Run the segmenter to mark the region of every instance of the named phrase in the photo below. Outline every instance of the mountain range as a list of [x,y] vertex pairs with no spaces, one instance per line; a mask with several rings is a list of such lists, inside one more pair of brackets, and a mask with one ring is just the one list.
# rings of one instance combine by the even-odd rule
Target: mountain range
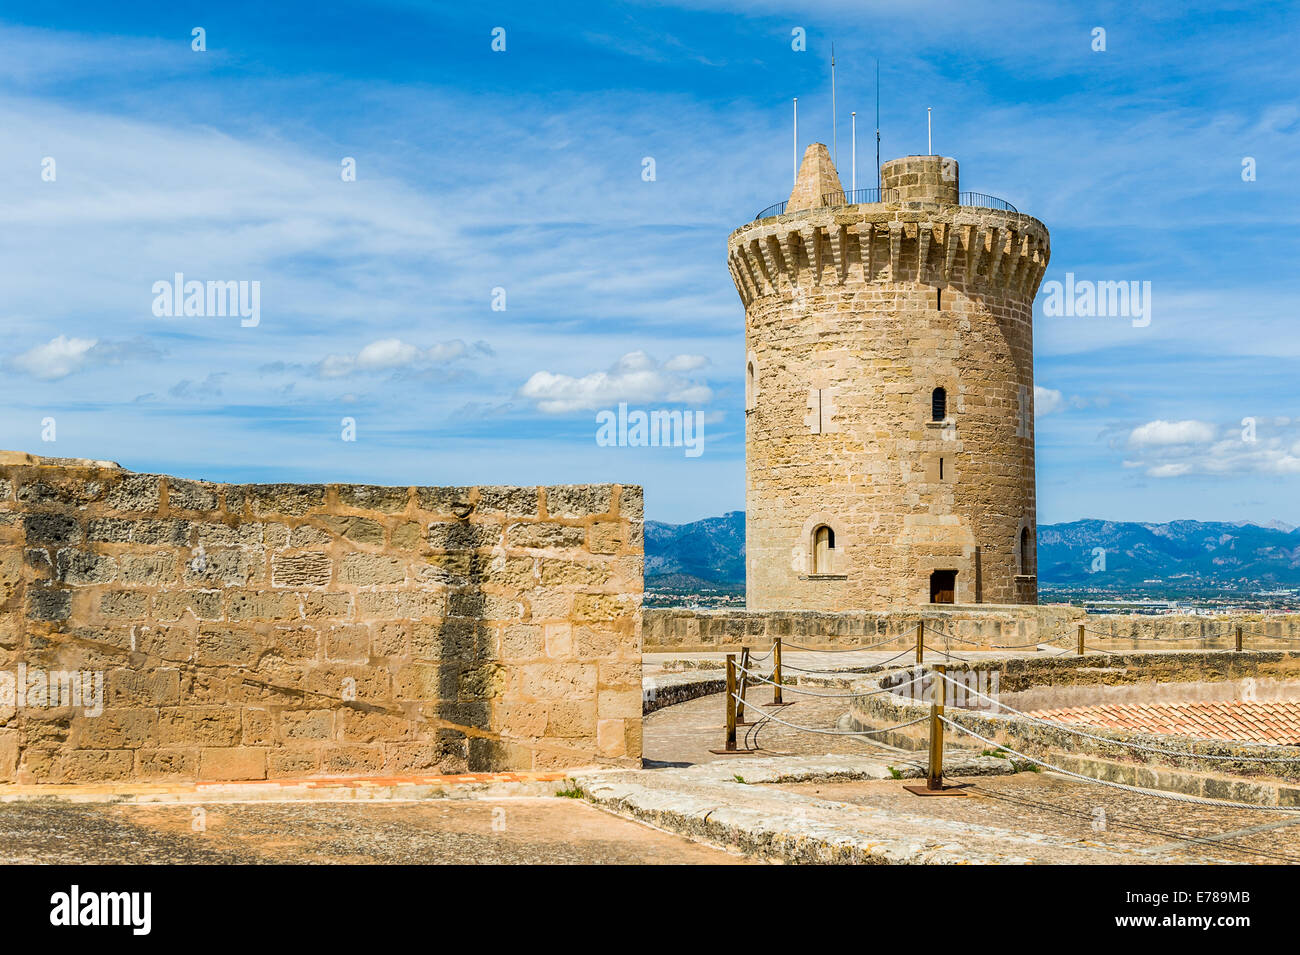
[[[1300,586],[1300,528],[1277,521],[1264,525],[1245,522],[1209,522],[1181,520],[1164,523],[1121,522],[1090,519],[1038,526],[1039,586],[1086,586],[1100,589],[1139,588],[1160,584],[1175,587],[1212,588],[1288,588]],[[646,521],[646,584],[744,586],[744,511],[737,511],[680,525]]]

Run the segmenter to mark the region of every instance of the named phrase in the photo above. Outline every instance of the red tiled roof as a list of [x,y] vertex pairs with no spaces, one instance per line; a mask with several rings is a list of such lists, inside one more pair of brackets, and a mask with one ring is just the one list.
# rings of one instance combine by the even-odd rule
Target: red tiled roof
[[1208,739],[1234,740],[1275,744],[1300,745],[1300,702],[1281,701],[1267,702],[1224,701],[1159,704],[1105,704],[1032,711],[1031,716],[1063,723],[1081,723],[1099,727],[1149,733],[1172,734]]

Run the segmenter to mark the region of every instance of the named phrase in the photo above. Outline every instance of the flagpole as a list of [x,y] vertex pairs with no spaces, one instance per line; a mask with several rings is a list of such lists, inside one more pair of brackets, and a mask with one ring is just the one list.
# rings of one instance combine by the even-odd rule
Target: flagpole
[[852,165],[851,176],[851,189],[855,194],[857,190],[856,183],[856,111],[851,112],[852,124],[852,140],[851,161]]
[[797,97],[793,98],[794,120],[793,151],[793,181],[797,184],[798,170],[798,147],[797,124]]

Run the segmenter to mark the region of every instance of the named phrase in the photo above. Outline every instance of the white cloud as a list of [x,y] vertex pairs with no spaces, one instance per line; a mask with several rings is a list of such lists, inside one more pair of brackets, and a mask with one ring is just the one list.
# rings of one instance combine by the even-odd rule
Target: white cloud
[[684,354],[675,356],[666,361],[663,366],[665,371],[674,372],[687,372],[697,370],[709,364],[709,360],[705,356]]
[[708,363],[699,355],[677,355],[660,364],[645,352],[638,350],[624,355],[607,371],[594,372],[581,377],[538,371],[519,389],[519,396],[534,401],[542,413],[561,414],[579,410],[596,410],[622,402],[656,402],[697,405],[708,403],[712,398],[712,391],[707,384],[689,378],[684,374]]
[[47,343],[33,348],[11,359],[14,366],[38,379],[51,380],[62,378],[79,370],[86,364],[90,352],[97,344],[97,339],[70,338],[60,335]]
[[1193,420],[1188,420],[1173,422],[1162,420],[1155,420],[1134,429],[1128,439],[1130,445],[1138,447],[1179,445],[1186,444],[1204,444],[1214,440],[1216,433],[1215,427],[1209,423]]
[[1151,478],[1173,478],[1191,475],[1202,475],[1236,479],[1248,474],[1287,476],[1300,474],[1300,422],[1280,425],[1263,421],[1253,441],[1247,438],[1244,431],[1226,426],[1220,439],[1213,441],[1214,427],[1204,422],[1166,422],[1156,421],[1135,430],[1134,434],[1146,429],[1136,457],[1123,462],[1124,468],[1141,469]]
[[1035,385],[1034,389],[1035,411],[1036,416],[1044,416],[1060,410],[1066,404],[1063,395],[1059,390],[1045,388]]
[[[370,373],[445,364],[464,356],[472,349],[460,340],[438,343],[426,349],[396,338],[388,338],[374,341],[365,346],[357,354],[331,354],[320,362],[318,369],[321,376],[327,378],[338,378],[357,372]],[[482,346],[473,346],[482,351]]]

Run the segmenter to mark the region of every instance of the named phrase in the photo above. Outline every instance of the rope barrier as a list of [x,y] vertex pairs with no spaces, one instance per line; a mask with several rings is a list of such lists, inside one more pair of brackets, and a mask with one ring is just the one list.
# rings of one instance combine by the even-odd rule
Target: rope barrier
[[[783,669],[788,669],[803,673],[822,674],[831,674],[844,671],[809,669],[801,668],[788,663],[783,662]],[[866,664],[872,666],[884,666],[897,659],[914,651],[915,645],[883,661],[876,663]]]
[[[892,692],[897,689],[911,684],[925,678],[928,673],[923,673],[911,679],[896,685],[867,692],[843,694],[814,692],[794,684],[782,684],[784,690],[795,692],[814,697],[831,699],[842,698],[854,699]],[[737,665],[736,669],[747,674],[750,679],[774,686],[778,685],[770,678],[771,674],[764,676]]]
[[1176,642],[1201,641],[1219,639],[1220,635],[1204,636],[1162,637],[1140,637],[1135,635],[1131,637],[1117,635],[1085,627],[1085,632],[1108,639],[1148,641],[1155,642]]
[[1070,635],[1066,632],[1058,635],[1049,639],[1035,641],[1030,643],[1010,645],[1004,645],[988,644],[995,649],[1021,649],[1034,646],[1050,645]]
[[[804,727],[784,721],[770,713],[764,713],[762,718],[775,722],[793,729],[822,735],[839,736],[858,736],[879,734],[911,726],[929,720],[928,715],[909,722],[875,730],[865,731],[861,730],[847,731],[822,728]],[[732,694],[738,701],[740,697]]]
[[1065,769],[1012,749],[987,738],[962,725],[951,720],[946,716],[937,716],[940,721],[953,728],[977,739],[992,747],[1002,750],[1050,771],[1083,781],[1106,786],[1142,795],[1190,804],[1224,808],[1293,813],[1300,813],[1300,806],[1289,807],[1251,804],[1217,800],[1163,791],[1151,790],[1088,776]]
[[[1076,729],[1068,724],[1033,716],[1017,709],[969,687],[945,674],[937,674],[947,681],[961,688],[967,693],[984,699],[1005,710],[1029,721],[1060,729],[1074,735],[1125,748],[1187,758],[1226,761],[1272,763],[1300,763],[1300,755],[1289,757],[1256,757],[1198,753],[1186,751],[1170,750],[1145,744],[1123,741],[1100,736]],[[1272,745],[1255,743],[1250,745]]]
[[796,644],[783,640],[781,645],[788,649],[794,649],[809,652],[840,653],[866,651],[871,649],[893,643],[906,638],[900,637],[894,637],[872,644],[845,648],[823,649]]

